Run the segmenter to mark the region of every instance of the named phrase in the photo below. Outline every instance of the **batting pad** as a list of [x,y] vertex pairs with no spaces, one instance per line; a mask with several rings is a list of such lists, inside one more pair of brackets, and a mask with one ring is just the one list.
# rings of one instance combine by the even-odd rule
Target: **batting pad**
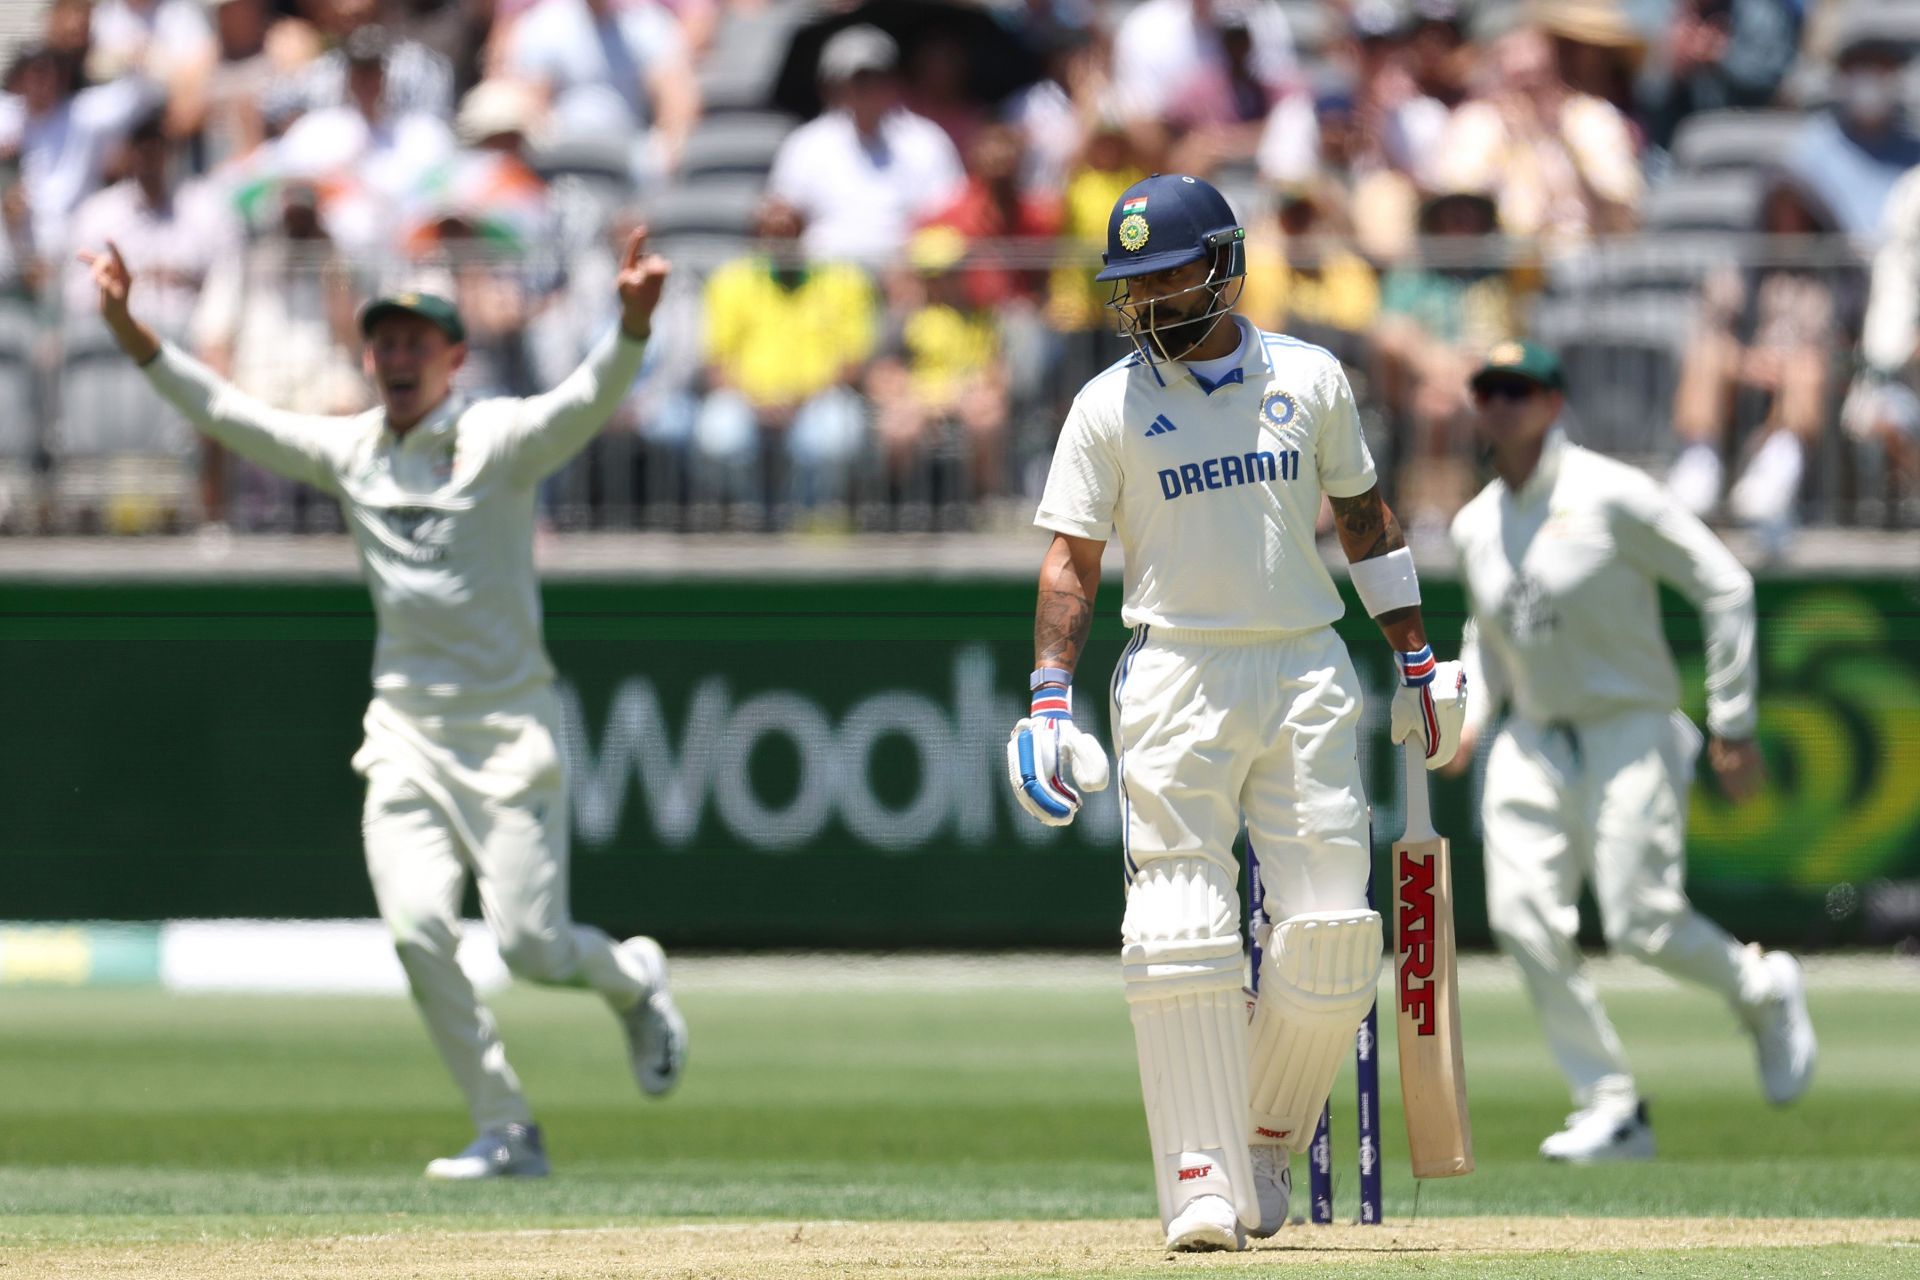
[[1252,1140],[1303,1152],[1310,1147],[1315,1126],[1344,1056],[1352,1051],[1355,1034],[1373,1000],[1382,958],[1382,920],[1374,910],[1301,914],[1275,924],[1262,961],[1250,1030],[1251,1052],[1249,1078]]
[[1223,870],[1201,859],[1166,859],[1145,865],[1130,890],[1122,960],[1126,994],[1134,1027],[1162,1224],[1169,1224],[1196,1196],[1218,1195],[1230,1202],[1244,1225],[1257,1225],[1259,1214],[1247,1143],[1246,1006],[1241,984],[1243,955],[1237,927],[1237,898]]

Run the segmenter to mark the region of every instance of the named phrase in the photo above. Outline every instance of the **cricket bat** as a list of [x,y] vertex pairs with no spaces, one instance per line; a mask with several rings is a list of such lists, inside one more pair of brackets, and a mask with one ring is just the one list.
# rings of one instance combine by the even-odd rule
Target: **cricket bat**
[[1474,1170],[1459,1015],[1449,843],[1432,828],[1423,744],[1417,738],[1405,744],[1407,819],[1406,832],[1393,846],[1398,1048],[1403,1101],[1412,1171],[1417,1178],[1450,1177]]

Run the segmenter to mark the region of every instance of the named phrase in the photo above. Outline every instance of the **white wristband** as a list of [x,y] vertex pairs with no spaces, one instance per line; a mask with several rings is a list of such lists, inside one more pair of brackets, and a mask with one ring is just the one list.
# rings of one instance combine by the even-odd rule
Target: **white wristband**
[[1350,566],[1350,576],[1357,595],[1370,617],[1376,617],[1396,609],[1419,606],[1421,597],[1413,558],[1409,549],[1403,547],[1385,555],[1354,562]]

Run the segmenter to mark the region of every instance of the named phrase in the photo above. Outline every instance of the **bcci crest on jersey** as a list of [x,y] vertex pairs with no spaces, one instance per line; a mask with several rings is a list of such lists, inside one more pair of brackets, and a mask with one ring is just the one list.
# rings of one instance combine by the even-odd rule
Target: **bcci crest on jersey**
[[1276,428],[1282,428],[1292,423],[1297,411],[1297,403],[1291,395],[1284,391],[1271,391],[1264,397],[1261,407],[1262,416],[1267,423]]

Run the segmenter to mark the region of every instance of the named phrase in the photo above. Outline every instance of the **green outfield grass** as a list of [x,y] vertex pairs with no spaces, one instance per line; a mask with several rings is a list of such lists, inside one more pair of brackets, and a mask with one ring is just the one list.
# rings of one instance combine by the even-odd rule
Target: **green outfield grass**
[[[815,965],[785,985],[700,980],[693,962],[682,998],[695,1038],[685,1085],[664,1102],[640,1098],[626,1072],[618,1026],[589,996],[517,989],[495,1000],[510,1051],[545,1127],[557,1174],[545,1182],[435,1188],[419,1177],[426,1160],[464,1145],[467,1123],[410,1007],[400,999],[169,996],[145,991],[0,991],[0,1241],[32,1247],[717,1220],[1147,1219],[1154,1212],[1130,1033],[1117,981],[1055,980],[1036,986],[831,990]],[[1653,1164],[1575,1169],[1544,1166],[1533,1150],[1568,1107],[1519,992],[1500,981],[1471,987],[1464,1002],[1478,1173],[1416,1187],[1405,1171],[1390,1034],[1385,1059],[1388,1221],[1466,1216],[1920,1218],[1920,981],[1878,985],[1815,982],[1811,1001],[1824,1048],[1815,1090],[1800,1106],[1777,1112],[1759,1100],[1747,1043],[1712,1000],[1680,990],[1615,990],[1607,996],[1651,1100],[1662,1157]],[[1888,1272],[1884,1248],[1836,1245],[1804,1251],[1836,1274]],[[1354,1188],[1350,1075],[1338,1085],[1341,1212],[1351,1213]],[[1136,1270],[1154,1259],[1145,1231]],[[1920,1271],[1920,1249],[1896,1259]],[[1645,1274],[1668,1274],[1650,1254]]]

